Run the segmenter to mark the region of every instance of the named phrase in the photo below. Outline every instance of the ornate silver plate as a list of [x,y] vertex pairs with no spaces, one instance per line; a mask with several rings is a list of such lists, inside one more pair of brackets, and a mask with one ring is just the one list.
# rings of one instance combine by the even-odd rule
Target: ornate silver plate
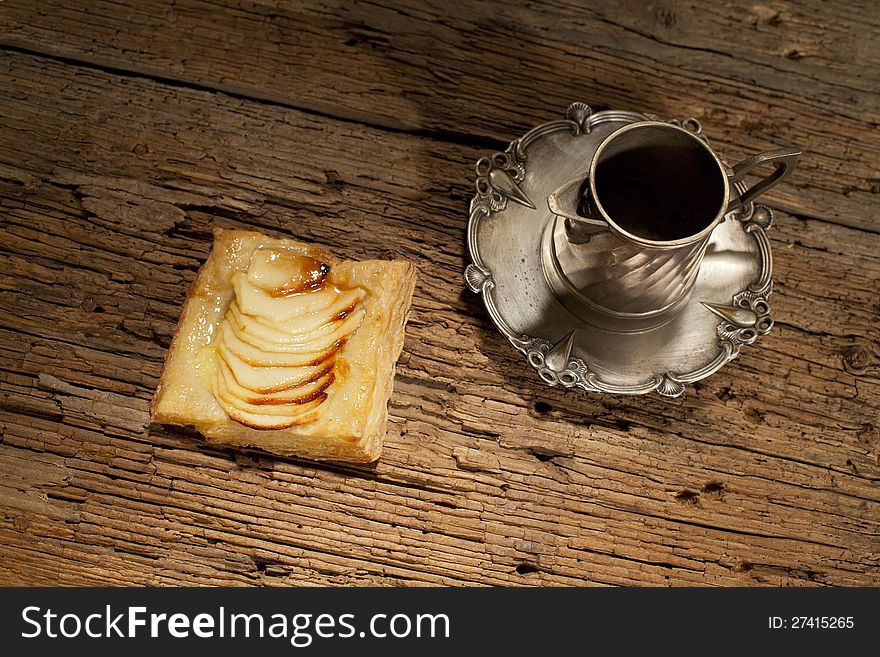
[[548,283],[542,250],[556,218],[547,205],[547,197],[563,183],[585,173],[600,142],[615,129],[633,121],[658,120],[655,116],[619,111],[591,112],[584,103],[575,103],[567,109],[564,119],[540,125],[510,144],[506,151],[477,161],[476,193],[469,206],[468,245],[472,261],[464,276],[470,289],[481,294],[491,319],[547,385],[617,394],[644,394],[655,390],[669,398],[682,394],[685,385],[707,377],[738,355],[741,347],[768,333],[773,325],[769,301],[772,285],[772,256],[765,232],[773,220],[768,207],[751,203],[728,215],[713,233],[692,294],[680,312],[666,325],[639,332],[620,332],[598,328],[566,309]]

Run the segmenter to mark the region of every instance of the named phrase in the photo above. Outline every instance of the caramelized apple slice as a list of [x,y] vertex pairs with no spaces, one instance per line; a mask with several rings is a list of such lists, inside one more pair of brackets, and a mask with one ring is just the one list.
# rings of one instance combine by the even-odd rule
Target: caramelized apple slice
[[310,291],[323,286],[330,269],[328,265],[312,257],[296,254],[287,249],[267,247],[256,249],[251,258],[247,276],[250,282],[273,297],[277,297]]
[[[317,312],[302,315],[283,321],[245,312],[237,302],[231,303],[230,308],[239,326],[244,326],[249,331],[271,340],[297,342],[313,334],[317,335],[331,321],[343,319],[357,308],[366,295],[364,289],[356,288],[339,293],[333,303]],[[274,300],[276,304],[296,303],[298,299],[295,297],[281,300]]]
[[335,330],[337,322],[326,322],[322,324],[315,322],[319,325],[312,331],[291,336],[277,328],[278,324],[273,324],[250,315],[245,315],[238,308],[234,301],[230,306],[225,320],[232,325],[241,339],[249,342],[253,340],[255,345],[268,344],[294,346],[309,342],[327,335]]
[[245,314],[257,316],[276,322],[287,322],[295,318],[323,311],[331,306],[340,297],[340,291],[330,285],[316,290],[288,296],[281,298],[274,297],[265,291],[257,287],[238,272],[232,276],[233,286],[240,310]]
[[[277,365],[287,366],[298,364],[306,364],[314,360],[355,331],[363,319],[364,311],[359,309],[345,319],[333,325],[333,330],[322,334],[309,341],[294,344],[264,339],[247,332],[247,327],[240,329],[236,322],[223,322],[222,329],[224,337],[228,336],[227,343],[237,354],[251,364],[268,365],[270,359]],[[264,353],[264,355],[257,354],[251,350],[241,347],[240,342]],[[292,358],[285,358],[288,354]]]
[[218,345],[217,354],[225,361],[236,380],[241,386],[259,394],[266,394],[284,391],[310,383],[320,378],[333,370],[333,362],[323,363],[317,366],[299,367],[255,367],[248,364],[227,349],[222,342]]
[[329,359],[341,348],[345,341],[345,336],[331,342],[320,351],[309,351],[298,353],[271,351],[263,350],[238,338],[228,324],[222,324],[221,329],[221,344],[230,352],[249,365],[262,368],[273,367],[301,367],[317,365]]
[[280,416],[271,416],[246,412],[232,406],[221,403],[226,413],[232,420],[254,429],[263,430],[276,430],[287,429],[314,421],[317,417],[316,409],[324,399],[319,399],[311,403],[308,411],[294,417]]
[[231,395],[249,404],[257,406],[270,405],[303,404],[317,398],[335,379],[335,372],[329,371],[314,381],[278,392],[262,394],[257,393],[240,385],[224,360],[218,358],[219,375],[223,380],[226,388]]
[[[335,301],[330,305],[307,315],[298,316],[286,321],[276,321],[273,325],[282,331],[298,334],[305,330],[304,326],[315,321],[319,317],[324,318],[329,322],[344,319],[360,306],[366,295],[366,291],[361,288],[350,289],[339,293]],[[265,324],[270,322],[263,318],[256,318]]]
[[265,406],[250,404],[231,393],[225,384],[225,380],[221,377],[217,377],[214,382],[214,396],[224,407],[227,411],[231,408],[256,416],[265,416],[269,418],[284,418],[293,419],[305,415],[319,405],[327,395],[322,392],[310,401],[300,404],[269,405]]
[[[361,304],[367,293],[361,288],[341,290],[328,283],[329,267],[318,259],[305,256],[293,249],[262,247],[253,253],[246,273],[233,274],[231,281],[235,296],[218,329],[215,342],[217,367],[211,384],[216,400],[232,420],[259,429],[282,429],[311,421],[317,416],[315,411],[327,397],[334,382],[345,379],[349,366],[342,358],[337,367],[336,356],[351,335],[364,321],[366,313]],[[351,393],[360,396],[367,394],[366,389]]]

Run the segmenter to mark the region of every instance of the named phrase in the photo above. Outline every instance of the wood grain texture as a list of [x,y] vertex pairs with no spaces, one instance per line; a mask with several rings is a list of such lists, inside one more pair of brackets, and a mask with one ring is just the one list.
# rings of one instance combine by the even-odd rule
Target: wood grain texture
[[[189,26],[187,52],[167,50],[178,26],[206,14],[197,4],[175,3],[176,20],[137,32],[139,9],[108,5],[77,25],[64,5],[42,10],[0,5],[4,42],[19,48],[0,53],[0,501],[0,582],[14,584],[693,584],[880,585],[880,234],[839,224],[810,203],[839,207],[841,179],[855,180],[872,167],[870,122],[855,111],[877,94],[837,49],[823,50],[810,86],[798,77],[811,58],[783,58],[792,68],[774,90],[783,106],[853,84],[853,104],[835,111],[837,127],[854,126],[838,144],[856,155],[822,180],[807,176],[772,199],[777,207],[807,209],[820,220],[778,212],[771,236],[776,266],[773,333],[677,400],[589,395],[538,387],[533,373],[491,325],[478,299],[463,289],[464,231],[474,162],[493,143],[560,112],[571,98],[561,75],[540,81],[542,91],[526,103],[523,84],[538,79],[520,58],[505,59],[516,73],[509,97],[499,83],[478,100],[495,113],[466,111],[451,87],[436,97],[436,111],[406,114],[403,89],[367,93],[351,106],[295,102],[291,79],[255,78],[258,67],[284,76],[281,59],[298,66],[301,92],[341,99],[373,69],[344,50],[348,33],[381,24],[389,37],[381,58],[400,63],[387,75],[428,76],[426,61],[410,64],[406,43],[451,44],[438,50],[438,71],[449,71],[452,56],[468,63],[493,39],[476,42],[463,24],[497,31],[487,8],[467,5],[435,27],[417,9],[401,10],[396,23],[384,6],[357,5],[361,22],[344,29],[334,7],[301,9],[302,50],[280,41],[278,61],[261,62],[268,26],[295,24],[279,8],[261,31],[249,21],[265,7],[213,8],[212,32]],[[209,447],[191,432],[150,425],[147,409],[184,294],[210,247],[210,230],[217,225],[287,234],[332,248],[342,257],[404,257],[418,264],[420,278],[391,404],[385,455],[373,468],[348,468]],[[805,114],[791,115],[789,126],[763,115],[751,129],[717,120],[739,146],[811,129]],[[254,65],[244,58],[235,95],[214,90],[227,70],[210,68],[222,49],[248,40],[254,42]],[[631,53],[618,70],[627,82],[614,105],[633,107],[641,57],[635,37],[605,44]],[[536,16],[572,15],[590,38],[600,39],[598,10],[536,4]],[[842,17],[820,34],[805,17],[788,37],[819,42],[863,27]],[[653,62],[666,62],[651,87],[670,95],[685,74],[660,42]],[[851,225],[870,228],[876,217],[868,192],[853,208]],[[708,33],[679,23],[675,42],[709,49]],[[563,57],[615,58],[585,37]],[[717,56],[705,63],[719,89],[738,82]],[[761,38],[735,45],[761,65],[767,45]],[[722,3],[704,9],[730,28],[738,14]],[[553,60],[551,35],[535,30],[533,48]],[[694,106],[712,107],[717,93],[692,87]],[[644,96],[644,104],[677,109],[673,96]],[[335,84],[315,82],[322,52]],[[174,76],[149,70],[163,53]],[[755,32],[770,31],[775,18],[763,13]],[[65,49],[48,58],[20,51]],[[420,77],[407,88],[434,89]],[[479,77],[480,63],[461,70]]]
[[669,118],[695,116],[731,162],[780,145],[799,144],[808,151],[793,179],[770,194],[772,202],[792,213],[880,232],[876,211],[880,189],[880,114],[877,91],[880,86],[880,4],[873,1],[837,3],[820,0],[757,3],[736,1],[685,4],[668,0],[647,3],[604,0],[573,2],[500,3],[475,0],[449,1],[354,2],[335,0],[309,3],[100,0],[79,5],[9,0],[0,7],[0,44],[236,94],[397,130],[414,131],[456,141],[506,142],[535,124],[553,119],[574,99],[600,107],[648,111]]

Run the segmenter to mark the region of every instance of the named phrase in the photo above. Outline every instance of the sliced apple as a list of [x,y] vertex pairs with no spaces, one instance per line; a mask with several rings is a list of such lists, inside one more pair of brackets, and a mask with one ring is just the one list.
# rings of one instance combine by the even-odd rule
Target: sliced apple
[[221,403],[229,418],[246,426],[260,430],[282,430],[305,424],[314,421],[318,417],[316,409],[324,399],[315,401],[308,411],[294,417],[280,416],[271,416],[246,412],[227,404]]
[[304,331],[297,334],[291,334],[279,328],[285,324],[273,322],[242,313],[235,302],[230,305],[226,320],[231,322],[244,339],[248,339],[252,336],[261,341],[287,345],[293,345],[302,344],[316,339],[335,331],[337,322],[331,321],[325,321],[325,314],[316,315],[315,320],[316,328],[310,331]]
[[314,290],[322,286],[330,269],[328,265],[312,257],[297,254],[282,248],[263,247],[254,251],[251,258],[247,275],[250,282],[273,297],[284,296]]
[[[249,332],[253,332],[271,340],[301,341],[303,337],[326,329],[327,324],[342,320],[361,304],[367,293],[362,288],[357,288],[339,293],[333,303],[319,311],[303,314],[287,320],[279,320],[275,318],[248,313],[236,302],[231,303],[230,308],[240,326],[245,326]],[[293,303],[297,301],[297,297],[272,300],[276,303]]]
[[216,398],[226,406],[254,415],[259,415],[273,418],[284,417],[292,419],[308,413],[319,405],[327,397],[326,393],[321,393],[310,401],[302,404],[269,405],[265,406],[251,404],[233,395],[225,385],[225,380],[219,376],[215,381],[214,393]]
[[325,314],[315,315],[315,322],[316,328],[296,334],[292,334],[277,328],[285,324],[275,323],[255,316],[244,314],[238,307],[237,303],[233,301],[230,305],[227,315],[227,320],[233,323],[238,332],[255,337],[266,342],[281,343],[293,345],[304,343],[320,337],[335,330],[335,322],[321,322]]
[[274,322],[285,322],[306,315],[325,310],[338,300],[341,292],[334,287],[328,286],[310,291],[279,298],[273,296],[256,286],[239,273],[232,276],[233,287],[240,310],[246,314],[253,315],[268,319]]
[[231,370],[223,359],[218,359],[219,377],[223,379],[224,385],[231,395],[249,404],[258,406],[269,405],[303,404],[313,400],[328,388],[335,379],[335,373],[329,369],[326,373],[314,381],[298,386],[277,392],[259,394],[239,384]]
[[222,342],[218,346],[217,353],[226,363],[238,383],[243,387],[260,394],[268,394],[292,389],[315,381],[333,370],[333,363],[323,363],[317,366],[297,367],[255,367],[248,364],[227,349]]
[[351,334],[359,328],[367,314],[362,303],[367,294],[363,289],[340,290],[326,282],[330,268],[319,260],[284,249],[265,247],[253,252],[247,273],[235,273],[231,280],[235,296],[220,325],[211,349],[216,349],[216,367],[211,387],[218,402],[231,419],[256,429],[284,429],[311,421],[317,416],[316,410],[326,399],[333,383],[344,379],[351,366],[341,358],[336,372],[336,357]]
[[336,342],[332,342],[321,350],[298,353],[267,351],[241,340],[230,327],[228,323],[223,323],[221,327],[221,344],[230,352],[249,365],[256,367],[303,367],[317,365],[331,358],[345,344],[346,336],[342,336]]
[[[224,338],[237,354],[252,364],[269,365],[269,360],[274,360],[274,364],[285,366],[309,363],[328,351],[337,343],[344,340],[359,327],[365,314],[363,310],[359,309],[344,320],[334,323],[332,331],[325,332],[311,340],[298,343],[291,343],[265,339],[247,331],[247,326],[242,330],[236,322],[226,321],[221,324]],[[243,343],[265,353],[265,357],[242,348],[238,343]],[[284,359],[284,355],[290,355],[291,358]]]

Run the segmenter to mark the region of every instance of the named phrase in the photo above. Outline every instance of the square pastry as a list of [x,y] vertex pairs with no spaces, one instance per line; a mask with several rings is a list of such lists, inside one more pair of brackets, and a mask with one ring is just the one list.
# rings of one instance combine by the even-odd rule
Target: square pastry
[[404,328],[416,280],[415,266],[405,261],[342,261],[325,251],[291,239],[269,237],[255,232],[217,229],[211,253],[188,292],[150,410],[155,422],[193,426],[211,443],[259,448],[270,452],[313,459],[363,463],[377,459],[381,453],[396,362],[403,346]]

